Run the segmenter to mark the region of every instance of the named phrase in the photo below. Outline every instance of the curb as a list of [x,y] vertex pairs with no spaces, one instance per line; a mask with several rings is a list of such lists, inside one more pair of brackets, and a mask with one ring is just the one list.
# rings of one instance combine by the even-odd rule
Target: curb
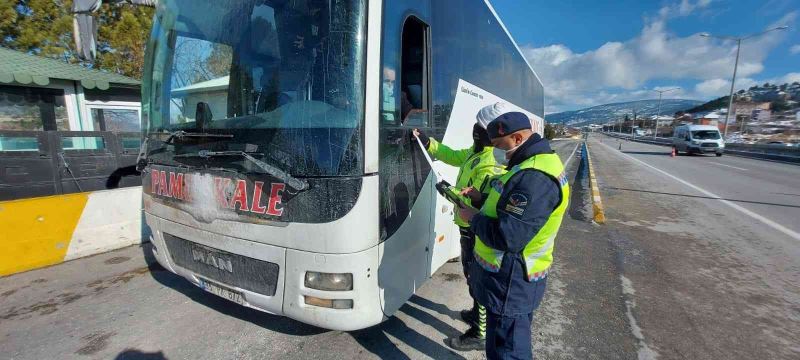
[[589,175],[591,190],[593,210],[593,218],[594,222],[600,224],[604,224],[606,220],[603,206],[598,185],[596,176],[592,165],[591,158],[587,143],[584,141],[584,151],[586,155],[587,162],[589,171]]

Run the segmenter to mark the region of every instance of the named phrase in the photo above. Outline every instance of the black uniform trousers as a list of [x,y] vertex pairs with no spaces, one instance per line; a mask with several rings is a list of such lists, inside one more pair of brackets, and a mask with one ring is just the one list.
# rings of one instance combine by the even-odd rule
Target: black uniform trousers
[[[488,360],[511,359],[521,359],[528,360],[533,359],[532,348],[532,339],[531,335],[532,329],[533,313],[513,315],[507,316],[498,314],[488,311],[487,318],[486,345],[486,355]],[[547,277],[536,282],[535,284],[542,287],[542,291],[536,291],[536,295],[535,304],[540,303],[544,294],[543,290],[546,285]]]
[[[460,233],[461,256],[461,260],[463,273],[466,279],[469,280],[469,270],[471,263],[475,261],[473,251],[475,243],[475,234],[467,228],[459,227]],[[474,297],[471,287],[469,291],[470,296],[474,299]],[[471,284],[468,280],[466,284]]]

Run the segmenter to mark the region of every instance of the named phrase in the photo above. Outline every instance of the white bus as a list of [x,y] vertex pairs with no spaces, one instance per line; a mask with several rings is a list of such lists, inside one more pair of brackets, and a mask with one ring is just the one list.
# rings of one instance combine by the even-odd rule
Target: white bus
[[[352,330],[372,326],[393,315],[446,260],[459,255],[459,233],[452,221],[453,207],[434,190],[434,176],[417,143],[410,140],[410,129],[418,128],[454,147],[471,146],[471,130],[478,108],[501,100],[510,103],[529,115],[537,132],[543,132],[543,86],[488,2],[477,0],[160,0],[148,46],[143,86],[144,144],[138,167],[143,169],[145,222],[152,228],[155,257],[165,268],[211,292],[243,305],[329,329]],[[457,169],[435,162],[434,166],[454,184]]]

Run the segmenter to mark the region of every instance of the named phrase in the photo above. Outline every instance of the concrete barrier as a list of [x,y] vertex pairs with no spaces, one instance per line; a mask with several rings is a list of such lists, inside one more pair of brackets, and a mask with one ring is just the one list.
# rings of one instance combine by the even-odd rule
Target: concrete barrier
[[139,243],[148,238],[142,234],[142,191],[140,186],[118,189],[43,197],[0,202],[0,276],[8,275],[112,250]]

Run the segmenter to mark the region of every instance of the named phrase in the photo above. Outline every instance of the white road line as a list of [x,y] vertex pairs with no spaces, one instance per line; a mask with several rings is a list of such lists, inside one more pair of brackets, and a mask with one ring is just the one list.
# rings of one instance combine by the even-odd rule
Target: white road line
[[626,314],[632,333],[637,340],[639,349],[637,350],[638,360],[654,360],[660,355],[650,348],[646,342],[643,332],[640,326],[639,326],[633,313],[633,309],[636,307],[636,303],[634,299],[635,289],[634,289],[631,281],[623,275],[620,275],[623,294],[625,298]]
[[723,166],[731,168],[738,169],[736,170],[748,171],[748,169],[732,166],[724,164],[713,162],[709,162],[707,163],[716,165],[720,166]]
[[567,169],[569,164],[573,157],[576,152],[577,148],[581,145],[581,142],[578,142],[573,150],[573,151],[564,164],[564,168]]
[[603,143],[600,143],[609,149],[613,152],[630,159],[638,163],[658,172],[683,184],[709,197],[719,200],[719,202],[724,204],[746,215],[751,217],[776,230],[785,234],[798,241],[800,241],[800,234],[775,222],[727,200],[723,199],[719,196],[706,190],[694,185],[687,181],[677,177],[627,154],[618,152],[609,146]]

